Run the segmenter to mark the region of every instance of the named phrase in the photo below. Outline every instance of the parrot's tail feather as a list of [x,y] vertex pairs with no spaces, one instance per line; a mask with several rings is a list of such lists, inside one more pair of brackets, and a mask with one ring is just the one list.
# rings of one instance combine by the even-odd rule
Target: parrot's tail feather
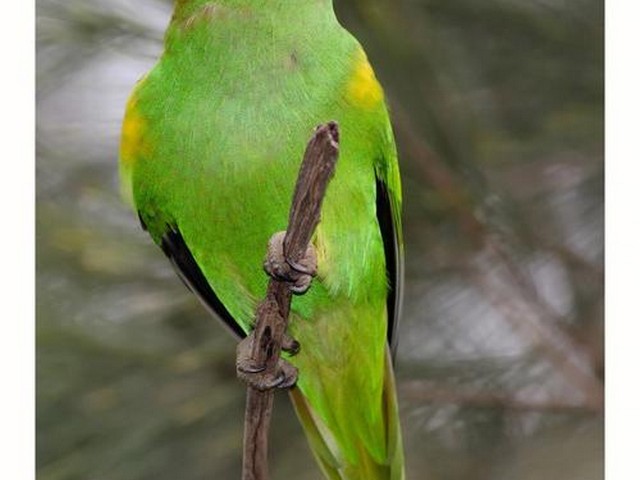
[[385,360],[385,374],[383,395],[385,400],[386,414],[388,456],[390,468],[390,478],[396,480],[405,480],[404,459],[404,454],[396,393],[395,379],[392,362],[392,354],[388,346],[386,353]]
[[309,444],[314,455],[328,480],[405,480],[403,451],[395,389],[395,384],[390,352],[387,347],[385,366],[385,376],[383,396],[383,406],[386,418],[386,429],[387,461],[382,465],[372,457],[365,447],[358,448],[358,464],[349,464],[345,462],[339,448],[332,435],[319,417],[314,413],[312,408],[300,390],[295,388],[290,391],[290,397],[300,421],[305,431]]
[[320,465],[327,478],[331,480],[342,480],[339,471],[340,464],[336,454],[332,450],[329,445],[334,444],[333,440],[325,435],[323,436],[320,430],[322,423],[314,414],[309,404],[299,389],[293,388],[290,392],[290,396],[298,417],[303,427],[312,451],[316,460]]

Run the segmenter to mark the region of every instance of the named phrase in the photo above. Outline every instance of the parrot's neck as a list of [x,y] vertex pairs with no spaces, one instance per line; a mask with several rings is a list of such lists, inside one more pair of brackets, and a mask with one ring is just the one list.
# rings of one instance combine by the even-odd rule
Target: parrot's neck
[[309,36],[308,32],[318,26],[329,22],[338,25],[333,9],[333,0],[174,0],[174,12],[165,37],[165,44],[170,45],[184,41],[192,41],[188,32],[201,27],[215,26],[218,31],[224,25],[241,25],[246,33],[245,39],[250,37],[264,44],[265,39],[259,36],[266,31],[270,35],[279,30],[301,37]]
[[254,13],[265,12],[270,12],[272,13],[282,11],[294,12],[302,8],[306,9],[311,8],[317,10],[321,10],[332,9],[332,0],[174,0],[174,17],[181,17],[194,14],[198,9],[206,7],[211,9],[220,8],[239,8],[246,9]]

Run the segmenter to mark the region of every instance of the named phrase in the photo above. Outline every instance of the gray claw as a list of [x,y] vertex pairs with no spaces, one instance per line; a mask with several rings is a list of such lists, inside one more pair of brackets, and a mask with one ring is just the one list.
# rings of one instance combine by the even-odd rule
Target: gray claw
[[237,364],[237,368],[240,372],[248,374],[253,374],[262,372],[266,369],[266,365],[255,365],[249,362],[241,363],[240,362]]
[[282,349],[286,352],[291,355],[296,355],[300,350],[300,343],[292,337],[286,333],[285,333],[282,339]]
[[287,389],[293,387],[297,381],[298,375],[297,368],[292,365],[284,360],[280,360],[278,367],[283,375],[284,377],[282,383],[277,388],[283,389]]

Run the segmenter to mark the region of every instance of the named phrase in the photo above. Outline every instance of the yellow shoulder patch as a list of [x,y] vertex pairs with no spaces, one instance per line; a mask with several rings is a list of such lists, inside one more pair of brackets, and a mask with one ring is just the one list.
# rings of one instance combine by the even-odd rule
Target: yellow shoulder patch
[[137,108],[137,99],[134,91],[127,103],[121,134],[120,153],[120,160],[123,166],[130,168],[133,164],[135,160],[144,149],[143,132],[145,122]]
[[148,146],[145,140],[144,132],[146,128],[146,123],[137,106],[138,100],[136,92],[142,81],[140,80],[134,89],[127,103],[121,132],[120,153],[120,170],[121,192],[124,199],[133,205],[132,184],[132,170],[135,164],[140,157],[148,153]]
[[377,105],[382,101],[384,96],[382,88],[376,78],[373,70],[362,48],[358,48],[354,66],[351,76],[347,85],[347,94],[350,101],[355,104],[362,107],[369,108]]

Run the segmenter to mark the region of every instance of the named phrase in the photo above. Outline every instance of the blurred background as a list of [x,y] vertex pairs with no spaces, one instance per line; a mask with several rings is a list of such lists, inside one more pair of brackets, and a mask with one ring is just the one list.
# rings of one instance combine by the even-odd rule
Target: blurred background
[[[407,260],[405,303],[397,360],[397,373],[409,479],[482,480],[603,479],[603,136],[604,50],[603,1],[589,0],[335,0],[336,11],[343,24],[362,41],[385,89],[392,111],[404,183],[404,218]],[[119,130],[126,98],[135,81],[156,61],[171,10],[171,0],[37,0],[37,434],[37,471],[40,480],[239,479],[245,388],[234,377],[235,342],[183,286],[118,195],[117,162]],[[270,448],[273,479],[321,479],[285,394],[277,399]]]

